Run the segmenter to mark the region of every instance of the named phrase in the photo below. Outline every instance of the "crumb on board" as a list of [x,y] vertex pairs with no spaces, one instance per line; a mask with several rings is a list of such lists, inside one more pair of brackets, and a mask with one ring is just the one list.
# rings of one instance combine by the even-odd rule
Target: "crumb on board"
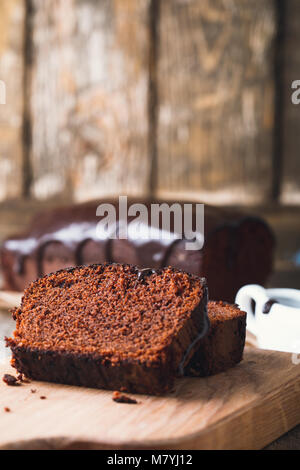
[[36,389],[31,389],[31,393],[33,394],[36,393]]
[[11,409],[8,407],[4,407],[4,411],[7,412],[11,412]]
[[46,396],[40,396],[40,399],[43,400],[47,398]]
[[127,396],[128,395],[123,394],[118,391],[114,391],[113,393],[112,400],[118,403],[136,404],[138,403],[137,400],[134,399]]
[[4,375],[2,380],[9,386],[15,386],[20,385],[20,383],[16,377],[10,374],[4,374]]
[[17,380],[24,383],[30,383],[30,381],[21,373],[17,376]]

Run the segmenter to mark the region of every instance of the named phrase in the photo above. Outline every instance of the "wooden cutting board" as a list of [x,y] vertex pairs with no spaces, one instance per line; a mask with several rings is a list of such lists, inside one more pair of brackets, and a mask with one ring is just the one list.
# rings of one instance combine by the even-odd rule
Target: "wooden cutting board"
[[[7,386],[1,379],[0,388],[0,448],[66,449],[75,448],[104,449],[260,449],[300,423],[300,365],[293,364],[291,354],[246,348],[244,361],[233,369],[209,378],[193,378],[179,379],[173,392],[163,397],[154,397],[137,395],[138,404],[120,404],[112,401],[112,392],[107,391],[36,382],[15,387]],[[13,372],[8,363],[0,365],[0,374]],[[12,410],[6,413],[3,407],[8,407]],[[34,394],[30,389],[37,389]]]
[[21,292],[10,291],[6,291],[0,290],[0,309],[10,310],[19,305],[20,305],[21,300],[23,293]]

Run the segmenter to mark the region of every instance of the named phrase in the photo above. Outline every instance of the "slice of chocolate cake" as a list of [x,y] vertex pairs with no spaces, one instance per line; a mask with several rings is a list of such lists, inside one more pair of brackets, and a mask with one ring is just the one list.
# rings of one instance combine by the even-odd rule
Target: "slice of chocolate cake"
[[39,279],[31,284],[25,292],[21,305],[14,313],[16,328],[13,338],[7,339],[7,344],[13,350],[12,365],[21,373],[31,379],[140,393],[159,394],[169,390],[176,375],[181,374],[192,356],[199,340],[207,331],[209,326],[206,312],[207,290],[205,279],[184,272],[174,268],[166,268],[155,271],[151,269],[138,270],[134,265],[104,264],[78,267],[62,270]]
[[233,366],[242,360],[245,342],[246,328],[246,312],[240,310],[238,306],[229,304],[221,301],[209,301],[207,308],[210,325],[209,333],[198,342],[198,348],[185,370],[185,374],[191,376],[209,376],[223,371]]

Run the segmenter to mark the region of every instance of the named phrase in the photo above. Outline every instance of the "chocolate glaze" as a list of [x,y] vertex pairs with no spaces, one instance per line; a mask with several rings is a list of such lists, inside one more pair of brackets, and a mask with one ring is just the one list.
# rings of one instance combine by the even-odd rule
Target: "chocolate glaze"
[[262,311],[262,313],[267,314],[269,314],[273,305],[276,304],[278,304],[278,301],[274,299],[271,299],[267,301],[264,305]]
[[181,377],[185,375],[185,368],[189,360],[192,356],[194,351],[202,338],[208,333],[210,327],[210,323],[207,314],[208,289],[205,283],[205,279],[201,279],[204,285],[205,291],[203,298],[201,302],[201,305],[199,310],[204,312],[202,328],[199,332],[199,335],[195,339],[189,346],[184,355],[182,360],[179,365],[178,370],[178,375]]
[[137,272],[137,280],[140,281],[144,280],[145,278],[146,277],[152,274],[158,273],[157,272],[157,270],[150,268],[145,268],[143,269],[139,269]]
[[[96,209],[100,203],[112,203],[116,209],[117,231],[120,225],[118,200],[103,200],[46,211],[36,217],[27,233],[6,239],[2,247],[1,254],[3,271],[7,288],[18,290],[26,286],[25,279],[22,287],[22,277],[26,275],[25,263],[27,259],[33,260],[36,267],[36,273],[32,280],[47,273],[44,267],[47,249],[50,244],[57,243],[62,246],[70,255],[70,265],[86,264],[83,252],[89,242],[94,242],[103,254],[98,262],[128,262],[139,266],[159,269],[169,264],[169,260],[175,248],[181,242],[174,234],[173,220],[171,221],[170,238],[151,239],[151,234],[141,238],[135,236],[134,230],[128,230],[128,240],[106,238],[107,236],[97,233],[97,225],[101,218],[96,216]],[[209,276],[209,268],[213,259],[206,259],[206,249],[210,247],[210,257],[219,256],[222,252],[226,263],[221,267],[225,272],[224,283],[229,273],[236,285],[231,288],[232,292],[226,296],[223,292],[218,295],[218,289],[211,285],[214,298],[222,298],[229,301],[233,301],[234,291],[244,283],[251,282],[264,283],[271,270],[271,264],[274,241],[271,231],[265,223],[258,218],[232,211],[225,210],[205,205],[205,224],[204,235],[205,243],[202,257],[196,262],[202,265],[191,263],[191,259],[196,260],[194,252],[189,252],[184,249],[184,244],[180,244],[180,256],[183,260],[173,265],[202,276]],[[237,270],[236,264],[241,248],[241,242],[240,238],[241,228],[248,224],[251,228],[249,232],[249,244],[253,242],[256,249],[255,236],[250,232],[259,228],[260,246],[262,246],[261,236],[268,249],[264,251],[266,259],[261,261],[262,256],[257,256],[257,268],[254,264],[251,268],[253,272],[245,275],[244,270],[251,270],[248,266],[243,267],[241,274]],[[210,241],[221,231],[228,239],[225,248],[221,247],[215,251],[210,245]],[[155,200],[128,200],[128,206],[134,203],[143,203],[150,209],[150,204],[162,202]],[[148,209],[149,219],[144,229],[150,227],[150,217],[151,211]],[[135,217],[128,217],[129,228],[134,226],[129,224],[134,221]],[[162,234],[161,226],[155,228]],[[253,247],[249,245],[249,250],[253,251]],[[194,215],[195,208],[193,203]]]

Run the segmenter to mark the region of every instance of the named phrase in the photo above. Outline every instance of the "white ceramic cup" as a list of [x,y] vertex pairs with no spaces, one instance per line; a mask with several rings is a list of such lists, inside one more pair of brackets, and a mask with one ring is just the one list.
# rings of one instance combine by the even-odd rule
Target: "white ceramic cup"
[[265,289],[259,285],[246,285],[238,291],[235,301],[241,309],[247,312],[247,329],[256,336],[258,347],[262,348],[289,352],[300,353],[300,290],[283,288],[279,288]]

